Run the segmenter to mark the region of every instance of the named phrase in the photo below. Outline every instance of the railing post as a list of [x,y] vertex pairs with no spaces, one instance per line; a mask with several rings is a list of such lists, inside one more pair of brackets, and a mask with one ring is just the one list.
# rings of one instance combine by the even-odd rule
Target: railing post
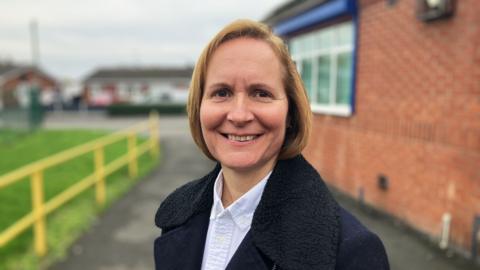
[[128,139],[128,145],[129,165],[129,176],[132,178],[136,177],[138,173],[137,154],[136,138],[136,134],[134,131],[129,134]]
[[150,113],[149,119],[150,133],[150,153],[153,158],[157,159],[159,155],[159,116],[157,111],[152,110]]
[[95,164],[96,186],[96,200],[98,205],[104,205],[106,198],[105,176],[104,175],[104,151],[103,146],[99,145],[95,150],[94,154]]
[[35,251],[38,256],[44,256],[47,250],[46,237],[45,218],[44,211],[44,207],[43,200],[44,202],[43,179],[43,174],[42,170],[38,169],[31,176],[32,199],[32,203],[33,211],[35,216],[34,231],[34,243]]

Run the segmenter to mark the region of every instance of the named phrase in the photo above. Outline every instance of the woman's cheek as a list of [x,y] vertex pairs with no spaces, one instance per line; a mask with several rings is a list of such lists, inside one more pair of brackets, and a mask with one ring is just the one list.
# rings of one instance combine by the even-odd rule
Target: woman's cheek
[[200,120],[202,128],[209,129],[213,129],[221,125],[225,117],[225,113],[217,106],[212,105],[208,104],[206,104],[200,108]]

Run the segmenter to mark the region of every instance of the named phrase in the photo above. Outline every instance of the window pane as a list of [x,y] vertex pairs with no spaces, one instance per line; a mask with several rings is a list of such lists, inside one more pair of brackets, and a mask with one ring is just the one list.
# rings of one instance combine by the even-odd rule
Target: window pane
[[326,30],[319,31],[316,35],[316,39],[317,47],[321,49],[327,49],[332,47],[332,43],[333,39],[334,29],[324,29]]
[[289,44],[289,48],[288,48],[291,55],[294,55],[300,53],[298,52],[302,52],[299,49],[300,43],[299,45],[299,40],[297,39],[292,40]]
[[318,99],[318,103],[323,104],[327,104],[331,102],[329,102],[330,84],[330,64],[331,66],[330,56],[320,56],[317,60],[317,67],[318,65],[317,74],[317,87]]
[[347,23],[340,26],[337,30],[337,45],[351,45],[353,42],[353,26],[351,23]]
[[307,48],[307,40],[305,36],[301,36],[303,37],[300,37],[298,41],[299,41],[299,43],[298,50],[302,53],[304,53],[308,51]]
[[315,102],[315,98],[312,94],[312,67],[312,63],[311,59],[305,59],[301,61],[301,76],[305,86],[311,102]]
[[316,49],[316,43],[315,36],[311,34],[307,35],[305,37],[304,43],[305,41],[305,51],[303,52],[310,52]]
[[352,78],[351,73],[352,57],[351,53],[344,53],[338,55],[337,85],[336,94],[336,104],[349,104],[350,102],[351,76]]

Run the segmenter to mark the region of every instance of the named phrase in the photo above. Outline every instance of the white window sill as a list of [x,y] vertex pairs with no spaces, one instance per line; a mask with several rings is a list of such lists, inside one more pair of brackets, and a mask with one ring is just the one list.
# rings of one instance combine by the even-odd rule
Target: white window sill
[[323,114],[339,116],[346,117],[352,116],[353,112],[351,106],[347,105],[327,105],[311,104],[311,108],[313,113],[318,114]]

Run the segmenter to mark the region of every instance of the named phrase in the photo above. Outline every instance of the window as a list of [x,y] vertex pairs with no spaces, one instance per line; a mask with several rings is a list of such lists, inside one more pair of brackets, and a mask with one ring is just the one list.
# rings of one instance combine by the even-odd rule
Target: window
[[353,64],[354,34],[352,21],[332,26],[296,37],[292,38],[289,43],[290,51],[300,73],[308,94],[313,112],[325,113],[348,116],[352,113],[352,100]]

